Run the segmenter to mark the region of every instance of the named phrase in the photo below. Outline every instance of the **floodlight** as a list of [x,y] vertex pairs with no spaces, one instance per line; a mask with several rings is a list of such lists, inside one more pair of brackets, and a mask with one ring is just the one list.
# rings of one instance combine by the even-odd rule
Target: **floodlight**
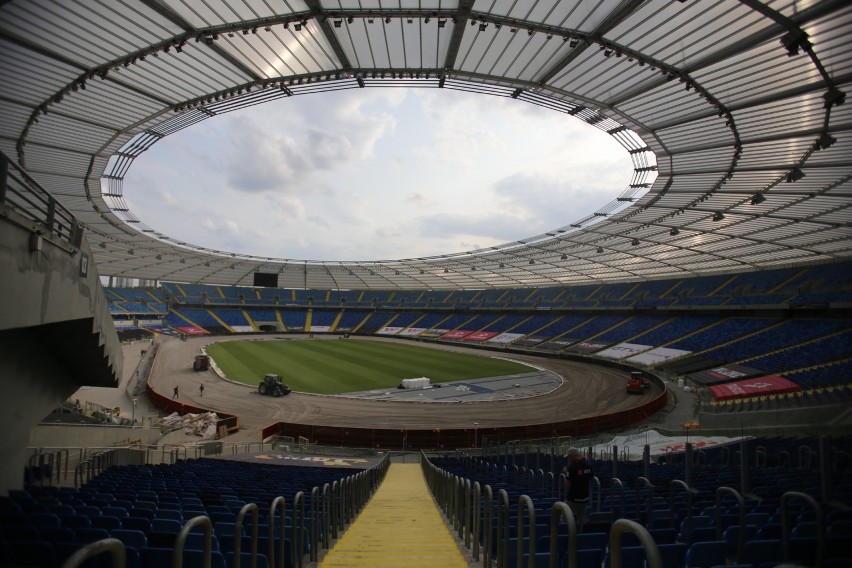
[[670,230],[669,234],[672,236],[676,236],[679,234],[679,230],[675,227],[674,227]]
[[713,215],[712,219],[715,223],[722,220],[726,217],[725,216],[720,210]]
[[342,25],[342,20],[338,19],[334,20],[333,24],[335,28],[340,28]]
[[349,24],[353,24],[354,22],[354,18],[353,16],[349,16],[347,19],[347,23]]
[[765,201],[765,198],[762,193],[756,193],[752,196],[751,201],[751,205],[757,205]]
[[817,141],[817,146],[820,150],[828,148],[836,142],[836,139],[829,134],[824,132]]
[[841,91],[836,87],[832,87],[824,96],[825,104],[824,103],[825,108],[829,108],[835,105],[842,105],[845,101],[845,93]]
[[807,35],[801,30],[797,30],[795,31],[791,31],[785,34],[780,40],[782,45],[787,49],[789,58],[799,54],[799,49],[804,47]]
[[789,183],[796,182],[806,176],[799,168],[793,168],[787,175],[786,181]]
[[597,254],[601,254],[604,253],[604,249],[602,247],[598,247],[596,250]]
[[632,246],[636,246],[639,245],[640,241],[638,239],[634,238],[633,240],[632,238],[631,244]]

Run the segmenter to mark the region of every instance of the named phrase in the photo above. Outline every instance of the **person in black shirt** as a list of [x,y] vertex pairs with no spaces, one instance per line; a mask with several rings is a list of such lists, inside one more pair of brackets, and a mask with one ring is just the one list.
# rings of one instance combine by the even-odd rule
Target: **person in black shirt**
[[590,499],[590,485],[594,474],[590,465],[583,457],[581,453],[577,448],[572,447],[567,450],[566,454],[569,464],[563,470],[567,495],[566,501],[574,514],[579,528],[585,523],[586,517],[585,513]]

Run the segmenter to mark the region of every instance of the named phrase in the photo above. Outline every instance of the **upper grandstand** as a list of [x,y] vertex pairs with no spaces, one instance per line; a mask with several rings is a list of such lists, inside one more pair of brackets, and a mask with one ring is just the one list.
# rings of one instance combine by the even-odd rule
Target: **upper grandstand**
[[[576,3],[539,0],[528,7],[482,1],[390,3],[378,9],[351,2],[294,1],[275,8],[262,1],[247,1],[243,12],[187,0],[138,5],[132,13],[112,5],[62,4],[43,9],[53,17],[41,18],[40,2],[8,2],[0,10],[4,111],[0,148],[54,194],[85,227],[100,275],[211,284],[250,285],[255,272],[275,274],[280,287],[311,289],[455,289],[526,288],[667,278],[825,262],[850,256],[850,123],[844,93],[848,91],[846,29],[850,8],[834,2],[797,3],[723,2],[708,10],[698,2],[628,2]],[[317,92],[387,86],[461,90],[511,98],[548,108],[566,120],[580,120],[613,136],[633,159],[634,175],[612,191],[612,202],[549,231],[495,247],[420,258],[380,261],[264,258],[198,247],[161,233],[131,212],[123,193],[123,179],[136,158],[163,137],[222,114],[274,99]],[[287,51],[288,64],[275,55]]]

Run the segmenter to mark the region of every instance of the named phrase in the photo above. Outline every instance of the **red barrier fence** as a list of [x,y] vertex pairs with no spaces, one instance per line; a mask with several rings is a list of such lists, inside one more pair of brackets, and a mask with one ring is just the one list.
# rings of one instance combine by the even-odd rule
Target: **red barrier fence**
[[449,450],[474,447],[476,442],[484,439],[504,441],[569,436],[584,436],[625,427],[644,420],[666,406],[667,394],[665,389],[659,396],[641,406],[627,410],[580,419],[551,423],[520,426],[467,428],[463,429],[446,429],[438,428],[426,430],[361,428],[328,426],[281,422],[266,427],[263,431],[264,439],[273,435],[308,438],[311,442],[321,445],[346,447],[425,450]]

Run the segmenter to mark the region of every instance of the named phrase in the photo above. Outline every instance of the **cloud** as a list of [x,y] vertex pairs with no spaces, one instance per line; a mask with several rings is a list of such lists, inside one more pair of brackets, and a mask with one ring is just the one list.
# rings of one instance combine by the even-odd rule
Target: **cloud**
[[405,200],[407,203],[411,203],[419,205],[428,204],[431,200],[421,191],[415,191],[410,193],[409,193]]
[[226,153],[222,167],[228,186],[236,191],[255,192],[272,191],[295,192],[317,172],[344,172],[352,163],[372,156],[377,142],[389,131],[393,130],[396,120],[392,113],[374,108],[378,103],[399,104],[401,98],[397,95],[392,97],[353,97],[328,105],[319,104],[323,97],[309,97],[296,101],[277,101],[271,112],[265,105],[225,119],[224,127],[228,132],[227,140],[231,150]]
[[581,218],[614,199],[629,182],[631,171],[627,153],[605,134],[568,117],[514,100],[448,91],[367,89],[284,99],[203,121],[158,143],[138,160],[125,179],[125,198],[143,223],[176,239],[217,250],[291,259],[368,260],[422,257],[495,246],[560,227]]

